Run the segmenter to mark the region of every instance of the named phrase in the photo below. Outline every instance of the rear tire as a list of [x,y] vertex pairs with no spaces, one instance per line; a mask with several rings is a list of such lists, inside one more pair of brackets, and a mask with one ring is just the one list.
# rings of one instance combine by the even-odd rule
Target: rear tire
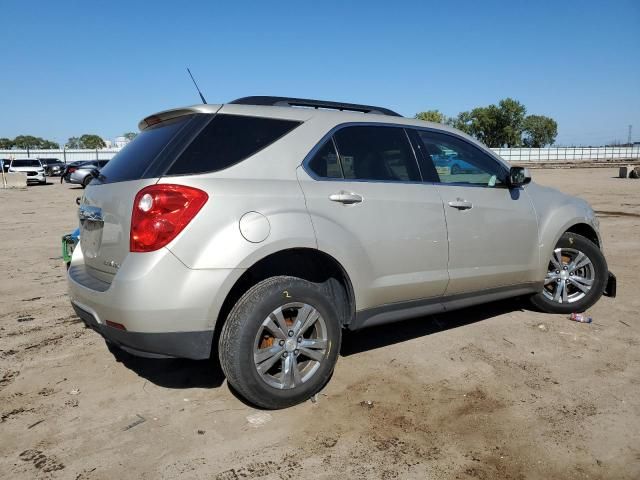
[[531,297],[531,301],[536,308],[548,313],[565,313],[582,312],[594,305],[602,296],[608,277],[608,269],[605,257],[598,246],[583,236],[566,231],[560,238],[552,254],[552,258],[549,263],[543,291]]
[[91,181],[92,179],[93,178],[89,175],[83,179],[82,186],[83,189],[87,187]]
[[318,392],[328,381],[336,364],[341,342],[341,328],[338,315],[326,286],[290,276],[277,276],[261,281],[246,292],[234,306],[223,326],[219,342],[219,354],[221,366],[231,387],[247,401],[257,406],[268,409],[284,408],[303,402]]

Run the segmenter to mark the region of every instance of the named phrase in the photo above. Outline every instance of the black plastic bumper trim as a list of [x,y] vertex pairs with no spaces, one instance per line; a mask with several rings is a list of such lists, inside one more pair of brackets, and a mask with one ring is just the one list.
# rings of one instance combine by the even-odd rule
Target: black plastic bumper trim
[[149,354],[172,358],[184,358],[197,360],[208,359],[210,355],[213,336],[213,331],[177,332],[155,333],[131,332],[99,324],[92,314],[72,302],[73,309],[87,327],[92,329],[101,335],[105,340],[125,349],[134,355],[145,356]]

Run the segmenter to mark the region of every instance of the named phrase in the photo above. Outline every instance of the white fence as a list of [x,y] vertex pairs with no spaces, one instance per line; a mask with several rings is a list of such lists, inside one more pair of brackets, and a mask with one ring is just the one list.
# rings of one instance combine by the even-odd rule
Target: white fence
[[559,162],[602,161],[640,159],[640,146],[633,147],[600,147],[592,148],[588,147],[562,148],[497,148],[491,149],[497,154],[506,160],[511,163],[526,162]]
[[[497,148],[491,149],[510,163],[527,162],[558,162],[603,161],[640,159],[640,146],[632,147],[602,147],[592,148],[588,147],[560,148]],[[67,150],[63,149],[51,150],[0,150],[0,159],[41,158],[57,158],[66,163],[75,161],[90,160],[104,160],[111,159],[121,149],[113,148],[111,149],[85,150]]]
[[55,158],[67,163],[75,161],[96,160],[107,160],[113,158],[121,149],[113,148],[111,149],[98,149],[94,150],[88,149],[69,149],[37,150],[33,149],[27,150],[0,150],[0,159],[7,159],[46,158],[48,159]]

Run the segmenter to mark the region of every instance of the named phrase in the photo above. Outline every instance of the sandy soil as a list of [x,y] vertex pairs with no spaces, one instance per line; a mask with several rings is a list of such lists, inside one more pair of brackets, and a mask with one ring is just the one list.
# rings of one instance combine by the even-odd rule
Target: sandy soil
[[640,278],[640,181],[615,179],[614,169],[535,170],[535,180],[587,198],[600,213],[608,263],[619,279],[618,299],[604,298],[590,311],[594,324],[578,324],[559,316],[531,312],[519,301],[509,301],[382,327],[347,336],[333,379],[317,399],[284,411],[262,412],[245,405],[231,393],[215,363],[174,360],[144,360],[110,352],[98,335],[83,327],[69,306],[60,251],[60,236],[76,228],[74,199],[83,191],[58,183],[16,191],[0,191],[0,262],[3,271],[0,288],[0,478],[139,479],[172,478],[197,479],[377,478],[502,479],[597,478],[640,479],[640,300],[636,291]]

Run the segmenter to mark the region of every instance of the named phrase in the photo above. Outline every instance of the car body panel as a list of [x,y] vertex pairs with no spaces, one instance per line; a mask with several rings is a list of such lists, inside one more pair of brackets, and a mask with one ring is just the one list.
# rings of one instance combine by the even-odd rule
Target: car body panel
[[110,283],[102,282],[88,272],[83,254],[81,242],[74,250],[68,276],[69,291],[72,301],[91,313],[102,326],[108,320],[123,324],[128,331],[155,333],[165,332],[206,331],[212,330],[219,310],[229,290],[245,270],[239,269],[190,269],[181,262],[166,248],[146,253],[130,253]]
[[575,225],[586,224],[594,231],[598,239],[598,245],[603,248],[602,239],[599,230],[599,224],[594,211],[590,205],[582,199],[565,194],[555,189],[532,182],[526,186],[525,191],[529,198],[536,213],[538,224],[540,256],[541,260],[537,274],[538,278],[543,278],[547,270],[548,261],[561,235]]
[[[341,180],[315,180],[302,168],[298,168],[298,178],[305,193],[307,207],[317,236],[319,249],[329,254],[342,264],[352,280],[358,310],[375,307],[388,303],[440,296],[444,293],[449,279],[447,271],[448,250],[445,221],[441,198],[435,186],[420,183],[384,182],[353,182]],[[363,196],[363,202],[351,205],[346,205],[329,200],[329,196],[343,191],[354,193]]]
[[[523,193],[524,188],[512,189],[498,187],[464,186],[453,184],[438,184],[438,189],[443,199],[446,216],[449,245],[449,270],[450,280],[445,294],[451,295],[508,285],[515,285],[535,280],[540,262],[538,244],[538,226],[535,212],[528,196]],[[457,201],[466,201],[472,204],[471,208],[462,210],[448,205]]]

